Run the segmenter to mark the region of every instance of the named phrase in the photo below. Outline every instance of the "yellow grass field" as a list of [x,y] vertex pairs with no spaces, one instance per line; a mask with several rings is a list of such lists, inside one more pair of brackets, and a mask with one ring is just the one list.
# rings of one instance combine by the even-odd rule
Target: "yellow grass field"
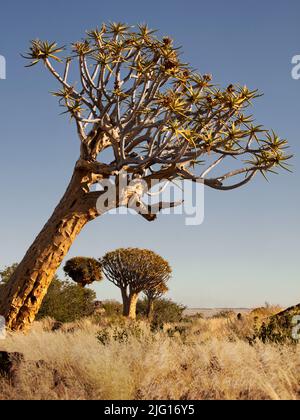
[[[246,337],[252,333],[253,316],[247,315],[240,322],[236,318],[228,319],[197,319],[179,326],[167,325],[157,332],[151,332],[148,324],[143,321],[133,324],[123,320],[121,324],[106,321],[97,325],[90,319],[67,325],[58,331],[51,331],[53,320],[38,321],[27,335],[19,333],[10,335],[0,343],[0,350],[24,353],[27,362],[22,365],[17,383],[13,384],[3,378],[0,382],[0,399],[143,399],[194,399],[198,400],[207,399],[264,399],[277,400],[290,399],[295,400],[300,399],[300,370],[299,345],[289,346],[257,343],[250,346]],[[45,363],[35,365],[35,362],[42,359]]]

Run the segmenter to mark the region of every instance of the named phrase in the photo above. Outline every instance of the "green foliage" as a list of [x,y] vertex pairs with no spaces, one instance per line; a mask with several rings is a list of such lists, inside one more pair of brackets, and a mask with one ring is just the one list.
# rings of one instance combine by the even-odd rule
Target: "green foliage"
[[36,40],[31,41],[31,45],[29,53],[27,55],[23,55],[24,58],[31,60],[31,62],[27,67],[33,66],[33,65],[37,64],[40,60],[53,59],[56,61],[61,62],[61,60],[55,55],[58,53],[62,52],[64,49],[64,47],[58,47],[56,43],[54,42],[50,43],[47,41],[42,41],[38,39]]
[[84,289],[76,285],[66,281],[60,281],[56,276],[50,286],[47,294],[43,302],[40,310],[36,319],[41,319],[46,317],[50,317],[60,322],[72,322],[86,316],[91,315],[94,311],[94,303],[96,296],[95,292],[89,289]]
[[133,323],[123,327],[116,326],[112,328],[110,327],[104,328],[100,331],[97,336],[97,340],[104,346],[112,342],[116,342],[122,344],[128,342],[130,338],[135,338],[139,340],[143,337],[144,333],[138,324]]
[[103,301],[101,306],[105,311],[105,316],[109,317],[116,316],[121,316],[122,314],[123,305],[117,301],[113,300],[105,300],[107,301]]
[[[94,311],[94,302],[96,298],[96,295],[94,291],[88,289],[84,289],[67,281],[60,281],[57,276],[55,276],[43,301],[42,305],[36,319],[41,319],[46,317],[50,317],[60,322],[72,322],[86,316],[91,315]],[[0,285],[0,292],[1,294],[1,289],[9,280],[18,265],[16,262],[10,266],[4,268],[0,273],[1,280]]]
[[101,265],[96,259],[84,257],[76,257],[67,261],[64,268],[65,273],[75,282],[84,287],[87,285],[91,284],[96,281],[101,281],[103,276],[102,271]]
[[186,340],[189,329],[188,325],[181,324],[183,325],[175,325],[174,327],[167,329],[166,333],[170,338],[179,337],[184,341],[185,340]]
[[[180,322],[183,318],[183,313],[186,307],[180,304],[176,303],[169,299],[165,299],[161,298],[154,302],[154,308],[152,320],[152,324],[154,328],[162,326],[165,323]],[[139,316],[146,317],[147,315],[147,299],[143,299],[138,301],[137,306],[137,313]]]
[[7,283],[12,275],[16,269],[18,265],[19,264],[15,263],[10,266],[6,266],[3,270],[0,271],[0,275],[1,279],[0,284],[0,291],[1,293],[1,288]]

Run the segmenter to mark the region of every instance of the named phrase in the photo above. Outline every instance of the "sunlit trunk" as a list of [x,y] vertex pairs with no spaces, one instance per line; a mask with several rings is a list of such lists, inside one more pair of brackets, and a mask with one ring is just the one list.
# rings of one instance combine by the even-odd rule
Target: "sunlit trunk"
[[127,294],[123,289],[122,293],[123,305],[123,316],[127,317],[131,319],[136,319],[136,309],[138,298],[138,294],[136,293]]
[[0,297],[0,314],[5,317],[7,328],[11,330],[24,330],[33,322],[56,272],[70,248],[75,239],[87,222],[93,219],[98,215],[95,208],[90,209],[83,207],[84,197],[86,194],[82,188],[82,182],[83,174],[75,170],[66,192],[51,217],[35,240],[18,266]]
[[148,319],[152,318],[153,313],[154,309],[154,301],[152,299],[148,299],[147,302],[147,317]]

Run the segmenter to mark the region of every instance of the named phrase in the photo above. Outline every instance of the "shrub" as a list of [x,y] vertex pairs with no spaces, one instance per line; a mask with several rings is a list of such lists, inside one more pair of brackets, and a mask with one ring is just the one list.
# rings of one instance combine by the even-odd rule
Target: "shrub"
[[236,316],[235,312],[231,310],[221,310],[221,311],[215,314],[212,318],[227,318],[225,319],[231,318]]
[[117,301],[115,300],[105,300],[107,301],[103,301],[101,307],[102,308],[105,310],[104,315],[109,317],[114,316],[118,316],[122,315],[122,313],[123,305]]
[[167,333],[168,337],[173,338],[179,337],[183,342],[185,341],[190,330],[189,325],[175,325],[174,327],[168,328],[166,331],[166,335]]
[[[169,299],[162,298],[154,301],[154,308],[152,320],[153,325],[161,326],[165,323],[180,322],[183,318],[183,312],[185,311],[186,307],[173,301]],[[138,301],[137,308],[137,312],[139,316],[147,317],[147,299],[143,299]]]
[[144,335],[143,331],[138,324],[129,324],[122,326],[108,327],[104,328],[98,332],[97,336],[97,340],[103,345],[107,345],[112,342],[116,342],[120,344],[127,343],[130,338],[134,338],[140,341]]
[[3,270],[0,271],[1,282],[0,283],[0,292],[1,290],[1,289],[9,280],[12,275],[16,269],[18,265],[18,263],[15,263],[10,266],[6,266]]
[[40,310],[36,319],[41,319],[46,317],[50,317],[60,322],[72,322],[86,316],[91,315],[94,311],[94,303],[96,296],[95,292],[89,289],[85,289],[78,287],[78,286],[67,281],[61,281],[56,277],[52,282],[45,297]]

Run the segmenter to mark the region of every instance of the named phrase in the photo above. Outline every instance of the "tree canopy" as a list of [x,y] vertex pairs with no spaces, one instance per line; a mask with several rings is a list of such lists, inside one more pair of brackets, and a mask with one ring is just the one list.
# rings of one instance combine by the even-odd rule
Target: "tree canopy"
[[101,281],[103,276],[102,273],[101,265],[96,259],[85,257],[76,257],[67,261],[64,267],[65,273],[75,282],[83,287],[87,285],[91,284],[96,281]]
[[[221,190],[237,188],[249,182],[258,171],[265,175],[277,166],[286,168],[286,160],[290,158],[285,152],[287,142],[253,122],[253,118],[247,111],[253,99],[260,96],[257,90],[251,90],[244,86],[230,84],[227,88],[223,89],[212,83],[212,75],[198,73],[180,58],[180,49],[175,47],[170,37],[159,39],[147,25],[139,25],[135,28],[121,23],[111,23],[87,32],[85,39],[71,45],[70,49],[46,41],[34,40],[26,57],[34,65],[41,61],[60,84],[62,89],[54,93],[65,110],[76,123],[81,145],[81,157],[76,166],[90,171],[88,186],[104,177],[118,176],[121,170],[126,171],[134,179],[139,176],[148,187],[163,180],[188,179]],[[161,203],[154,209],[147,211],[147,205],[140,200],[143,194],[136,191],[129,198],[119,197],[116,206],[123,204],[138,208],[143,217],[152,220],[160,209],[176,203]],[[106,162],[103,157],[101,163],[97,161],[98,155],[107,148],[112,150],[113,159]],[[225,161],[235,157],[234,169],[229,171],[220,167],[229,168]],[[70,70],[75,63],[78,70],[77,85],[74,77],[75,72]],[[207,177],[220,165],[219,175]],[[63,68],[55,68],[55,63]]]
[[169,289],[167,285],[163,282],[162,282],[153,287],[154,286],[146,287],[143,291],[143,292],[146,297],[148,305],[147,310],[147,316],[149,319],[152,315],[154,308],[154,302],[159,299],[166,293],[167,293]]
[[160,298],[166,293],[170,290],[169,289],[168,286],[164,283],[160,283],[154,287],[150,287],[143,290],[144,295],[146,296],[149,301],[153,301]]
[[104,273],[108,280],[120,288],[126,290],[128,290],[132,293],[139,293],[146,289],[155,288],[161,283],[165,283],[170,279],[172,271],[168,262],[152,251],[144,249],[132,248],[124,249],[123,247],[112,252],[107,253],[101,260]]

